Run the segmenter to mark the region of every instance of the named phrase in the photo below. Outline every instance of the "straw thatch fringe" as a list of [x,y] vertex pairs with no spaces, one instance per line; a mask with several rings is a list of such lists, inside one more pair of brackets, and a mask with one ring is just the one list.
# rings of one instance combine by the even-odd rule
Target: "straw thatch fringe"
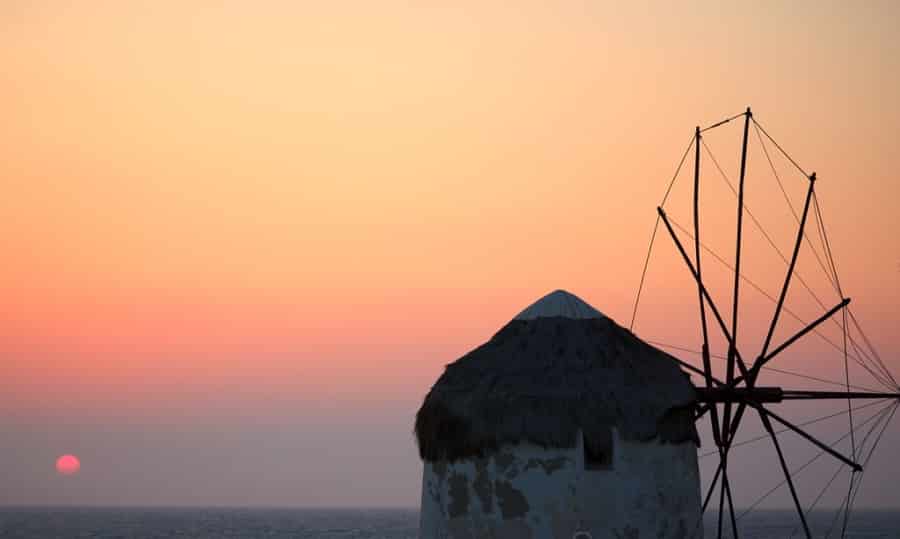
[[679,443],[691,440],[699,444],[691,409],[696,397],[688,377],[670,356],[644,342],[608,318],[576,319],[554,317],[511,321],[489,341],[448,366],[426,397],[416,416],[415,432],[421,457],[428,461],[457,459],[488,454],[504,444],[528,442],[545,447],[574,447],[579,429],[589,439],[603,439],[610,428],[615,427],[624,439],[646,441],[657,437],[665,442]]

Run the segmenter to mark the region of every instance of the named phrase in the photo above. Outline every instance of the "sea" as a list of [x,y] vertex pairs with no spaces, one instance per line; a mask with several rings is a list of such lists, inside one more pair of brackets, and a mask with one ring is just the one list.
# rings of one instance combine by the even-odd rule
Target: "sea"
[[[141,538],[186,538],[207,539],[220,538],[241,539],[248,538],[351,539],[417,539],[418,512],[413,509],[270,509],[248,508],[83,508],[74,507],[58,508],[37,507],[17,508],[0,508],[0,537],[25,539],[64,538],[136,539]],[[796,515],[792,511],[759,510],[749,514],[740,521],[740,537],[749,539],[803,537]],[[900,512],[855,510],[846,537],[855,539],[900,538]],[[809,518],[815,537],[826,537],[825,532],[833,520],[833,512],[817,512]],[[711,518],[706,521],[706,537],[716,537],[716,522]],[[840,537],[839,526],[830,533],[832,538]],[[727,530],[722,537],[731,537]]]

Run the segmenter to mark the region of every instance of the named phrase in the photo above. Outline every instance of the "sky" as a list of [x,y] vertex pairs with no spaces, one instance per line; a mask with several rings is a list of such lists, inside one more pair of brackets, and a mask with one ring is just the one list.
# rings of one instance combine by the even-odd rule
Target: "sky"
[[[752,106],[755,119],[808,171],[818,172],[817,193],[845,296],[890,369],[900,372],[900,310],[896,146],[900,130],[900,44],[897,3],[760,2],[730,6],[719,3],[482,2],[132,2],[8,1],[0,4],[0,224],[0,476],[0,504],[315,506],[418,506],[422,470],[412,434],[413,415],[444,366],[481,343],[529,303],[557,287],[569,290],[628,327],[656,209],[696,125],[708,125]],[[643,338],[699,349],[696,290],[663,229],[659,231],[634,330]],[[796,229],[751,128],[746,202],[788,253]],[[732,259],[735,204],[704,154],[704,208],[710,246]],[[876,473],[862,485],[859,505],[897,508],[900,471],[889,458],[900,449],[896,420],[869,465]],[[743,507],[779,479],[770,446],[734,453],[745,460],[732,479]],[[778,291],[785,267],[747,223],[745,273],[766,290]],[[773,306],[745,286],[739,345],[756,348]],[[728,177],[736,178],[742,125],[737,119],[704,138]],[[783,363],[811,375],[840,380],[842,362],[825,358],[814,337]],[[839,300],[809,252],[803,251],[797,267],[830,307]],[[687,227],[691,164],[687,163],[665,208]],[[789,199],[801,206],[807,183],[769,146]],[[804,320],[823,312],[795,285],[786,302]],[[55,459],[66,452],[81,457],[81,473],[63,478],[54,471]],[[731,305],[726,275],[709,270],[722,304]],[[813,417],[841,404],[790,410],[794,418]],[[812,453],[800,443],[786,442],[797,465]],[[800,326],[786,316],[776,341]],[[824,438],[839,436],[840,426],[819,431]],[[816,490],[803,483],[803,498],[811,501]]]

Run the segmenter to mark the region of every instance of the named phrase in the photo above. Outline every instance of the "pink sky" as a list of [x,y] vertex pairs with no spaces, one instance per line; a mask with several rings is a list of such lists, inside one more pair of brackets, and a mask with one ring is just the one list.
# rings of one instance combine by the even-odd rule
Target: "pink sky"
[[[900,49],[893,3],[727,7],[712,3],[677,7],[525,3],[513,11],[498,3],[449,6],[339,3],[316,7],[291,3],[97,2],[66,7],[40,2],[11,2],[0,8],[0,64],[7,83],[0,86],[2,200],[0,291],[0,434],[14,442],[0,450],[0,471],[19,485],[0,494],[0,503],[107,503],[333,505],[417,505],[420,467],[411,433],[413,413],[444,365],[484,341],[525,305],[552,289],[567,288],[626,326],[657,204],[693,129],[753,106],[760,122],[820,179],[818,190],[842,282],[856,312],[889,364],[898,369],[898,291],[896,143],[900,134]],[[636,330],[640,335],[698,348],[695,295],[680,260],[661,237]],[[783,209],[765,198],[776,194],[765,162],[751,138],[750,203],[789,249],[792,232]],[[777,290],[783,267],[751,237],[760,254],[744,267],[770,290]],[[740,127],[733,123],[707,140],[734,178]],[[749,344],[771,314],[771,305],[748,291],[745,309]],[[67,451],[82,457],[82,474],[62,486],[53,475],[53,460]],[[732,214],[732,200],[708,200],[712,221]],[[798,266],[825,295],[828,289],[810,258]],[[721,227],[709,240],[731,257],[730,228]],[[815,305],[798,293],[793,304],[807,320],[818,315]],[[876,506],[890,503],[873,481],[862,501]],[[785,178],[796,204],[803,196],[800,178]],[[804,365],[808,372],[836,373],[836,364]],[[890,434],[881,455],[900,449],[900,436]],[[685,182],[673,194],[674,207],[686,200]]]

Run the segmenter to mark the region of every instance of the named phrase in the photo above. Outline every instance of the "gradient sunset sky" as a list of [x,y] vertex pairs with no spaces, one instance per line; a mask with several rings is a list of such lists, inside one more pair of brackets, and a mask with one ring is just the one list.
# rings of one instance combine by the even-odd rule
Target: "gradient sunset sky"
[[[893,371],[900,371],[900,275],[897,144],[900,139],[900,5],[895,2],[751,2],[736,8],[713,2],[306,2],[268,1],[56,2],[13,0],[0,3],[0,250],[0,504],[418,506],[421,468],[412,434],[413,415],[443,366],[484,341],[526,305],[555,288],[569,289],[626,327],[660,198],[697,124],[707,125],[752,106],[757,119],[807,170],[818,172],[817,191],[843,286],[859,319]],[[696,292],[666,238],[659,237],[635,330],[641,337],[699,348]],[[789,251],[794,230],[757,140],[751,137],[748,203]],[[896,507],[900,497],[900,431],[894,422],[874,459],[858,504]],[[734,479],[746,504],[778,479],[770,446],[735,457],[747,459]],[[747,273],[769,290],[777,292],[784,266],[749,235]],[[727,173],[736,178],[741,122],[731,122],[706,139]],[[826,363],[810,342],[790,359],[797,370],[837,379],[841,363]],[[717,182],[705,201],[712,223],[733,218],[733,198]],[[747,290],[743,316],[757,330],[771,317],[772,305]],[[837,302],[808,252],[797,266],[830,304]],[[64,452],[79,455],[83,468],[77,476],[57,476],[53,461]],[[784,160],[775,160],[796,206],[806,187]],[[672,193],[673,214],[687,226],[687,179],[683,176]],[[788,303],[806,320],[821,313],[808,297],[793,291]],[[732,225],[722,226],[708,241],[732,257]],[[797,330],[787,319],[779,336]],[[798,443],[795,464],[808,454]]]

